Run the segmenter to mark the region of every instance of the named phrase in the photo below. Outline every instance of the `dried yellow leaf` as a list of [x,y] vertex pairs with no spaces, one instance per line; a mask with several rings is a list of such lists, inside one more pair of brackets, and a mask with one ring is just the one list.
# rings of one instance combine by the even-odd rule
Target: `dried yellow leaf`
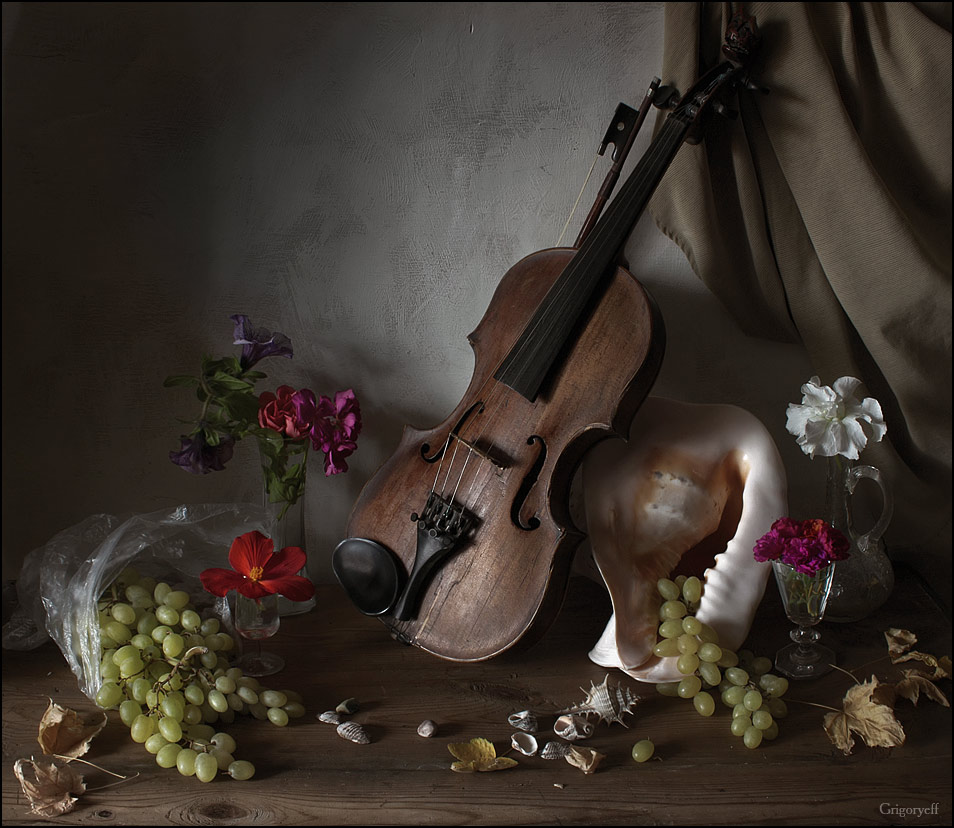
[[42,716],[39,727],[38,742],[44,754],[61,756],[69,759],[81,756],[89,750],[90,742],[105,726],[108,720],[105,712],[96,712],[85,720],[74,710],[60,706],[51,700],[48,707]]
[[71,794],[82,794],[85,790],[85,784],[81,775],[68,765],[58,765],[54,761],[45,759],[37,760],[18,759],[14,764],[14,772],[24,793],[30,802],[32,813],[42,816],[51,817],[67,813],[72,810],[78,798]]
[[856,684],[847,691],[843,700],[843,711],[828,713],[824,719],[824,728],[833,744],[841,749],[846,755],[851,753],[854,743],[851,732],[858,734],[868,746],[894,747],[903,744],[905,737],[903,729],[889,706],[879,703],[873,699],[880,686],[876,677],[872,676],[871,680],[862,684]]
[[451,765],[452,771],[464,773],[492,771],[506,769],[517,765],[516,761],[507,757],[497,757],[495,747],[491,741],[481,738],[474,738],[468,742],[448,744],[448,751],[459,760]]

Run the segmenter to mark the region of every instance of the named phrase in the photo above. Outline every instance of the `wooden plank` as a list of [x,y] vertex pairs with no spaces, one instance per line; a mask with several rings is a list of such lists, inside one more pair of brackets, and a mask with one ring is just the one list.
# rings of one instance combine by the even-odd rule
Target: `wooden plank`
[[[288,668],[269,681],[273,687],[289,687],[305,694],[308,714],[285,728],[243,717],[224,729],[238,741],[236,756],[256,763],[257,776],[242,784],[224,777],[206,785],[155,765],[153,757],[130,740],[115,711],[85,758],[110,770],[139,776],[117,785],[84,793],[73,812],[56,818],[56,823],[121,825],[176,824],[387,825],[676,824],[951,824],[951,710],[930,702],[899,702],[896,711],[908,738],[899,749],[869,748],[860,743],[848,757],[831,745],[821,727],[825,711],[811,704],[837,705],[852,680],[840,671],[810,682],[794,683],[788,694],[790,715],[780,723],[780,738],[751,752],[728,732],[729,710],[721,705],[709,720],[697,715],[688,701],[666,698],[618,673],[615,677],[645,698],[626,726],[602,724],[585,744],[607,755],[596,772],[587,776],[564,761],[518,756],[519,767],[494,773],[456,774],[447,744],[480,736],[492,740],[501,754],[510,746],[509,713],[528,708],[551,712],[580,701],[591,682],[599,683],[607,673],[586,658],[611,612],[604,592],[589,581],[575,578],[566,604],[548,635],[528,650],[477,664],[455,664],[391,641],[382,623],[355,612],[337,586],[320,587],[318,609],[305,616],[287,618],[268,645],[286,657]],[[53,644],[28,653],[3,653],[3,825],[32,825],[52,822],[32,815],[11,770],[15,759],[39,754],[36,728],[49,698],[80,711],[93,710]],[[912,629],[919,637],[918,649],[940,655],[951,653],[951,625],[913,577],[903,576],[890,603],[873,617],[852,625],[822,624],[823,638],[860,678],[892,675],[881,632],[890,625]],[[758,654],[771,654],[786,641],[788,626],[771,583],[748,642]],[[362,702],[353,719],[364,724],[373,740],[368,746],[346,742],[315,716],[350,696]],[[644,765],[633,762],[629,751],[639,738],[653,738],[657,755]],[[88,766],[82,770],[91,790],[115,780]],[[427,740],[415,731],[425,717],[438,723],[437,735]],[[916,816],[903,808],[932,809]],[[950,681],[939,686],[950,696]]]

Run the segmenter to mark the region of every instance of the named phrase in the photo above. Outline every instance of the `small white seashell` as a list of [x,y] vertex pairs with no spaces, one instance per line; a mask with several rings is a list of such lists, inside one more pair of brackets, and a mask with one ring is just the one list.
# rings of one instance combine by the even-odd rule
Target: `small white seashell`
[[359,708],[359,704],[356,698],[350,698],[343,701],[336,706],[335,711],[341,714],[350,715],[356,712]]
[[359,723],[349,721],[338,724],[337,731],[338,735],[345,739],[353,742],[357,744],[369,744],[371,740],[363,727]]
[[511,726],[525,732],[532,732],[538,730],[538,722],[536,717],[530,710],[525,710],[509,716],[508,721]]
[[592,735],[594,728],[593,724],[583,717],[570,714],[566,714],[559,717],[554,724],[554,732],[562,738],[570,741],[574,741],[587,738]]
[[565,742],[548,741],[540,751],[539,756],[544,759],[556,759],[566,757],[570,751],[571,745]]
[[529,756],[535,755],[538,749],[538,744],[537,740],[533,735],[523,731],[520,731],[513,734],[511,740],[512,747],[522,753]]
[[325,711],[317,716],[320,721],[337,725],[343,722],[342,715],[335,711]]
[[432,737],[436,733],[437,727],[434,721],[428,719],[421,722],[417,729],[418,736],[419,735],[426,738]]

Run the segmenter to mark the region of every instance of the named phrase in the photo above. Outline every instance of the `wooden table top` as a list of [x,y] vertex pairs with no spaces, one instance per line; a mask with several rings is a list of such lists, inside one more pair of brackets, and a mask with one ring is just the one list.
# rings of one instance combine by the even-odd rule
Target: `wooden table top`
[[[208,784],[159,767],[143,746],[132,742],[114,710],[84,758],[109,770],[137,776],[113,786],[84,792],[72,812],[48,820],[32,814],[11,769],[16,759],[40,755],[36,727],[50,699],[84,713],[94,711],[53,643],[31,652],[3,653],[3,824],[149,824],[379,825],[894,824],[951,824],[951,710],[931,701],[899,701],[894,709],[907,737],[897,748],[866,747],[858,738],[853,754],[845,756],[823,732],[824,705],[838,708],[853,679],[837,670],[813,681],[792,682],[778,738],[751,751],[729,732],[731,712],[719,702],[712,718],[699,717],[688,700],[663,697],[615,670],[610,677],[645,697],[626,726],[601,724],[584,744],[607,756],[594,773],[585,774],[565,761],[511,754],[520,764],[504,771],[465,774],[453,772],[448,744],[480,737],[493,741],[499,755],[510,749],[509,714],[526,709],[552,711],[582,701],[584,689],[608,675],[586,657],[611,613],[604,590],[586,579],[574,578],[562,613],[543,639],[529,649],[477,664],[453,664],[391,640],[381,622],[356,612],[336,585],[320,586],[317,610],[285,620],[269,647],[287,658],[287,669],[264,682],[301,691],[309,711],[284,729],[243,715],[224,729],[238,740],[236,755],[257,765],[255,778],[242,783],[223,776]],[[917,649],[940,656],[951,654],[951,624],[914,576],[902,573],[890,602],[867,620],[849,625],[821,624],[822,640],[836,651],[838,663],[864,681],[874,674],[885,681],[900,674],[887,658],[883,631],[889,627],[908,628],[918,636]],[[758,654],[771,655],[786,642],[789,628],[771,582],[747,643]],[[372,740],[364,746],[345,741],[316,716],[352,696],[362,705],[352,719],[364,725]],[[631,759],[632,744],[645,737],[655,741],[655,757],[641,765]],[[80,766],[90,790],[116,780],[94,768]],[[423,719],[437,723],[437,734],[428,739],[416,734]],[[950,679],[938,684],[950,699]]]

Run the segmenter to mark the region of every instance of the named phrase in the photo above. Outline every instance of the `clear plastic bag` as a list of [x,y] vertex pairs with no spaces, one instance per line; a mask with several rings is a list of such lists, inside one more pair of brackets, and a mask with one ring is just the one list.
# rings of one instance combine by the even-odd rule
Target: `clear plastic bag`
[[198,504],[134,516],[124,520],[108,515],[95,515],[53,537],[46,545],[28,554],[17,581],[18,607],[3,630],[3,648],[21,650],[32,649],[52,638],[60,648],[86,697],[93,699],[100,685],[101,650],[97,602],[101,594],[126,567],[133,566],[142,574],[155,576],[189,592],[198,609],[215,605],[215,610],[228,622],[228,606],[224,598],[216,600],[202,589],[198,576],[201,571],[212,566],[228,567],[227,555],[234,537],[256,529],[271,536],[272,519],[262,508],[249,504]]

